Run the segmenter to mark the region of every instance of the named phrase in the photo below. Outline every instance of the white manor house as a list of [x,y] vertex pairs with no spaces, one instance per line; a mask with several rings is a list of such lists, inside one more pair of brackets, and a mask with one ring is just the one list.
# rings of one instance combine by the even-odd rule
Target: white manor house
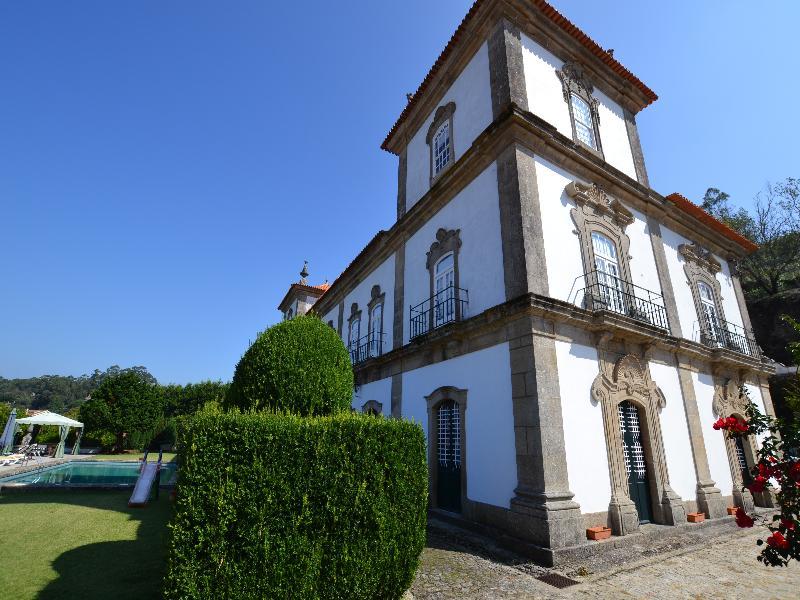
[[608,525],[616,537],[636,532],[642,523],[681,525],[696,510],[713,519],[725,516],[727,506],[771,506],[773,497],[741,490],[755,456],[756,440],[733,443],[711,427],[716,418],[744,412],[737,388],[743,383],[760,409],[774,415],[767,380],[772,371],[754,341],[736,266],[755,246],[678,194],[663,196],[649,186],[635,116],[658,96],[612,56],[543,0],[477,0],[384,140],[382,148],[398,156],[397,220],[388,231],[380,231],[330,286],[309,286],[306,277],[291,286],[279,308],[286,318],[312,310],[339,333],[351,352],[357,382],[353,409],[421,422],[428,439],[431,508],[460,514],[462,519],[504,530],[549,554],[586,543],[586,526]]

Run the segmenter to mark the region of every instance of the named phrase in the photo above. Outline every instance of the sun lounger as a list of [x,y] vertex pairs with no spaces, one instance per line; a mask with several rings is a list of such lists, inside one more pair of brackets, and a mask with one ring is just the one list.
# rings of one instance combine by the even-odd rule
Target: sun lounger
[[25,458],[25,454],[13,454],[4,457],[0,457],[0,467],[10,466],[22,463]]

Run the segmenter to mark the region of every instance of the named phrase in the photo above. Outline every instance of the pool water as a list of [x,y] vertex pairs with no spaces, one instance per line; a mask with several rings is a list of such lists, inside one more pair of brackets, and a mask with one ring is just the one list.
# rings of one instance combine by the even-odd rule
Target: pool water
[[[136,462],[88,461],[74,461],[40,469],[0,479],[0,485],[41,486],[87,487],[92,486],[133,486],[138,478],[140,463]],[[176,473],[176,463],[163,463],[161,473],[161,485],[171,485],[175,483]]]

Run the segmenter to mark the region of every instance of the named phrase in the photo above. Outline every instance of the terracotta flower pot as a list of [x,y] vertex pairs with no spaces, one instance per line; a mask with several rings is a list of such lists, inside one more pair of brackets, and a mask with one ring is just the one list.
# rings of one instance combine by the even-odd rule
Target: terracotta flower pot
[[611,535],[611,529],[607,527],[601,526],[595,527],[587,528],[587,538],[591,540],[601,540],[609,538]]
[[727,514],[730,515],[735,515],[738,508],[739,507],[727,507]]
[[688,522],[695,523],[699,523],[705,520],[705,513],[694,512],[696,513],[688,513],[687,518]]

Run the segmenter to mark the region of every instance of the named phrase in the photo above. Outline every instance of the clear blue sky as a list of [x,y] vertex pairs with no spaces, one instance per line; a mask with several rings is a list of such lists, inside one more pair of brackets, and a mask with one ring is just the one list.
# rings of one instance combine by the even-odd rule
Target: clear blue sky
[[[0,2],[0,360],[0,375],[7,377],[83,373],[113,365],[145,365],[162,383],[231,378],[236,361],[257,332],[278,319],[277,304],[307,258],[314,283],[334,279],[378,229],[391,227],[395,214],[396,158],[379,149],[380,142],[468,9],[469,1],[340,2],[60,1]],[[789,0],[758,4],[750,2],[668,2],[561,0],[554,5],[654,89],[661,99],[638,117],[651,184],[661,193],[679,191],[697,201],[709,186],[721,187],[745,206],[766,181],[798,175],[800,72],[796,35],[800,4]]]

